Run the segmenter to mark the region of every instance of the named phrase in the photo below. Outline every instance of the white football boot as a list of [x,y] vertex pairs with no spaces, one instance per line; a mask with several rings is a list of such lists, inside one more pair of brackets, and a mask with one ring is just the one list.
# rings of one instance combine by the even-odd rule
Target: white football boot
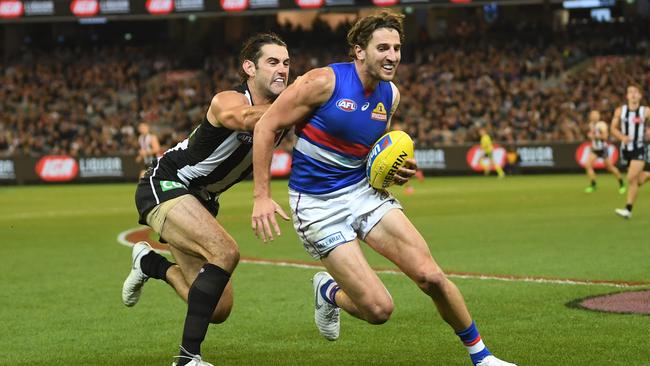
[[632,215],[632,212],[625,208],[626,209],[615,209],[616,214],[626,219],[630,219]]
[[[174,356],[174,358],[182,358],[189,359],[192,361],[190,361],[184,366],[214,366],[214,365],[203,360],[202,359],[200,355],[192,355],[188,352],[181,346],[181,350],[182,349],[184,353],[191,355],[192,356]],[[172,366],[177,366],[178,362],[174,362],[173,361]]]
[[476,364],[476,366],[518,366],[515,364],[504,361],[501,360],[492,355],[489,355]]
[[122,295],[123,304],[129,307],[133,306],[138,302],[141,295],[143,285],[150,278],[142,272],[140,262],[142,257],[150,253],[154,249],[146,242],[142,241],[135,244],[132,249],[132,264],[130,273],[123,284]]
[[315,323],[320,333],[329,341],[334,341],[339,338],[340,328],[340,308],[327,302],[321,295],[320,287],[329,280],[334,280],[327,272],[322,271],[317,273],[316,273],[312,279],[314,293],[315,309]]

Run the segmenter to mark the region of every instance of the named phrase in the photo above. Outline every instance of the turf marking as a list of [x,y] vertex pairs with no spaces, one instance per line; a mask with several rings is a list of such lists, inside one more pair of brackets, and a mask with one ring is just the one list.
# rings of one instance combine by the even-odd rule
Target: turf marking
[[[620,288],[637,288],[650,286],[650,282],[632,281],[598,280],[557,278],[540,276],[521,276],[445,271],[448,277],[453,278],[465,279],[488,280],[508,282],[536,283],[545,284],[593,286],[600,286]],[[149,240],[149,234],[152,230],[145,226],[141,226],[124,231],[118,234],[117,241],[121,244],[130,247],[136,242],[143,240],[148,241],[154,248],[155,252],[169,254],[169,251],[164,246]],[[308,269],[322,269],[325,267],[320,264],[294,260],[285,260],[263,259],[248,257],[242,257],[239,263],[272,266]],[[399,270],[387,268],[373,267],[376,272],[380,274],[397,274],[402,275],[403,273]]]

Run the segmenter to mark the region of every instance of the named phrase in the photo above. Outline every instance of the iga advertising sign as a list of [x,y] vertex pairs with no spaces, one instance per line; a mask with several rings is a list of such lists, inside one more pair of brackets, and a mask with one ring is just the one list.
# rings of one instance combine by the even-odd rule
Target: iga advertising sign
[[[578,146],[576,150],[575,157],[576,161],[581,167],[585,167],[590,155],[591,151],[591,142],[585,142]],[[610,161],[615,166],[619,158],[619,152],[617,148],[608,142],[607,147],[607,155]],[[602,169],[606,168],[605,162],[603,158],[597,157],[593,165],[593,168],[598,169]]]
[[22,1],[18,0],[0,0],[0,18],[10,19],[13,18],[17,18],[23,15],[24,11],[24,7]]
[[323,6],[324,4],[324,0],[295,0],[297,5],[301,8],[306,9],[310,9],[319,8]]
[[55,156],[51,155],[42,157],[37,163],[35,169],[37,174],[43,181],[50,182],[64,182],[73,180],[77,175],[79,168],[75,159],[68,156]]
[[[490,166],[490,170],[494,171],[494,166],[479,145],[474,145],[468,150],[466,157],[467,164],[475,171],[480,172],[484,171],[486,166]],[[506,162],[506,150],[499,145],[495,144],[493,145],[492,158],[494,164],[498,164],[500,167],[504,167]]]
[[174,0],[146,0],[145,6],[148,12],[153,15],[163,15],[171,13],[174,7]]
[[223,10],[228,11],[242,11],[248,8],[248,0],[220,0],[220,4]]
[[76,16],[81,17],[87,17],[97,15],[99,12],[99,2],[96,0],[73,0],[70,5],[70,9],[72,13]]

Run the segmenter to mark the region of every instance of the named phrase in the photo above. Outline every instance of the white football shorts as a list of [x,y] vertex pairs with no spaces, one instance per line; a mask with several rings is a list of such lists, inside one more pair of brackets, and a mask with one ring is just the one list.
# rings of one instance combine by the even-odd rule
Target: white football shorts
[[315,259],[320,259],[327,256],[335,247],[358,238],[363,239],[390,209],[403,209],[398,200],[386,191],[382,191],[372,188],[365,179],[356,184],[331,193],[316,195],[298,192],[289,188],[289,201],[292,212],[294,227],[308,253]]

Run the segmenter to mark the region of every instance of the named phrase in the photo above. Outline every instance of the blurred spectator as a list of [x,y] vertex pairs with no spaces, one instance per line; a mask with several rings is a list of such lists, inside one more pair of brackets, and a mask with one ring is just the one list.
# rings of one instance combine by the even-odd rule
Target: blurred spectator
[[[495,28],[487,33],[468,23],[462,23],[452,29],[450,38],[432,41],[425,37],[412,49],[404,48],[403,63],[397,71],[402,98],[394,122],[413,137],[419,147],[466,144],[477,140],[477,126],[489,126],[497,142],[508,144],[536,141],[582,141],[586,134],[578,127],[590,109],[598,109],[608,121],[616,107],[624,102],[621,97],[628,82],[640,83],[645,90],[650,86],[650,59],[643,55],[650,51],[648,42],[633,24],[591,24],[571,26],[565,34],[546,39],[532,25],[530,29]],[[148,122],[158,133],[163,151],[184,138],[201,119],[204,107],[216,91],[230,88],[239,82],[235,58],[223,51],[204,57],[201,70],[182,64],[173,52],[162,52],[152,48],[106,47],[91,49],[61,49],[47,54],[33,50],[22,54],[20,59],[0,65],[0,156],[12,155],[69,154],[75,156],[127,154],[136,155],[139,149],[134,126],[141,121]],[[337,45],[330,47],[307,44],[304,30],[281,28],[283,38],[298,46],[292,55],[292,79],[313,67],[347,60],[346,49],[339,49],[346,27],[339,27],[333,33],[323,24],[314,27],[323,43]],[[290,150],[291,139],[282,145]]]

